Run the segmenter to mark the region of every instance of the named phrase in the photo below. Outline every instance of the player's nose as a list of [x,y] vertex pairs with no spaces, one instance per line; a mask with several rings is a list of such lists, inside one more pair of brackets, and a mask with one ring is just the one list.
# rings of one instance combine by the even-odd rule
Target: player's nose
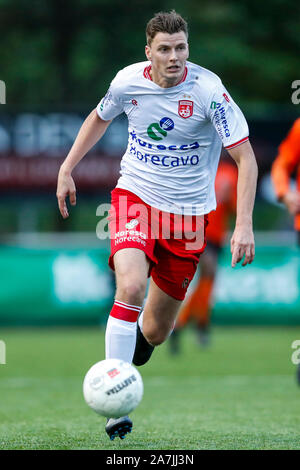
[[173,49],[171,49],[170,58],[171,61],[177,61],[178,57],[177,56],[177,52],[175,48]]

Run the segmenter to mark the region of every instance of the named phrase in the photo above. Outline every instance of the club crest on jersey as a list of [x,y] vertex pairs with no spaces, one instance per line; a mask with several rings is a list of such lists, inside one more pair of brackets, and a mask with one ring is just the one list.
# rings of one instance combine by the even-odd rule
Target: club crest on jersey
[[193,101],[187,100],[180,100],[178,104],[178,115],[185,119],[191,117],[193,114]]

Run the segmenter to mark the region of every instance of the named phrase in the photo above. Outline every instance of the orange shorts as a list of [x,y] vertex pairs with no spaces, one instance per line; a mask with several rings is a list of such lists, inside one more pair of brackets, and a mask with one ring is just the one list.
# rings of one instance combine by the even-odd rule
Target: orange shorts
[[117,188],[111,192],[111,207],[108,218],[111,241],[111,254],[109,258],[109,266],[114,270],[113,256],[118,250],[126,248],[137,248],[145,252],[150,261],[150,268],[149,273],[159,288],[172,297],[178,300],[183,300],[189,285],[196,271],[200,256],[206,247],[205,233],[208,222],[207,216],[183,216],[163,212],[148,205],[132,192]]

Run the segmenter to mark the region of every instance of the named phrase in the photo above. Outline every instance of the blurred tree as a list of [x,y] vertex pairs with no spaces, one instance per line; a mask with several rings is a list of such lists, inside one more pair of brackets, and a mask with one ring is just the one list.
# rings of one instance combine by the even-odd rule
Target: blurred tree
[[122,0],[33,0],[29,3],[24,0],[0,0],[1,56],[1,79],[7,83],[7,103],[31,107],[62,106],[94,106],[105,92],[112,78],[119,69],[131,63],[144,60],[145,28],[147,21],[158,11],[174,8],[188,20],[190,29],[190,60],[210,69],[220,75],[225,85],[242,106],[250,105],[259,107],[269,103],[286,104],[290,102],[291,82],[299,77],[299,61],[300,39],[299,31],[300,13],[300,4],[295,0],[246,0],[239,2],[232,0],[191,0],[187,2],[176,0],[153,1],[133,0],[126,2]]

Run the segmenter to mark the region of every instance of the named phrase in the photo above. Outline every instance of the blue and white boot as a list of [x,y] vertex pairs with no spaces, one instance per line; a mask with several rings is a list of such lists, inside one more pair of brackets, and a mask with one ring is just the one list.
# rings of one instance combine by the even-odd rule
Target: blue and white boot
[[105,427],[106,432],[110,438],[110,440],[114,440],[116,436],[121,438],[119,439],[124,439],[127,433],[131,433],[133,424],[132,422],[128,416],[123,416],[125,417],[115,418],[109,418],[107,419],[107,423]]

